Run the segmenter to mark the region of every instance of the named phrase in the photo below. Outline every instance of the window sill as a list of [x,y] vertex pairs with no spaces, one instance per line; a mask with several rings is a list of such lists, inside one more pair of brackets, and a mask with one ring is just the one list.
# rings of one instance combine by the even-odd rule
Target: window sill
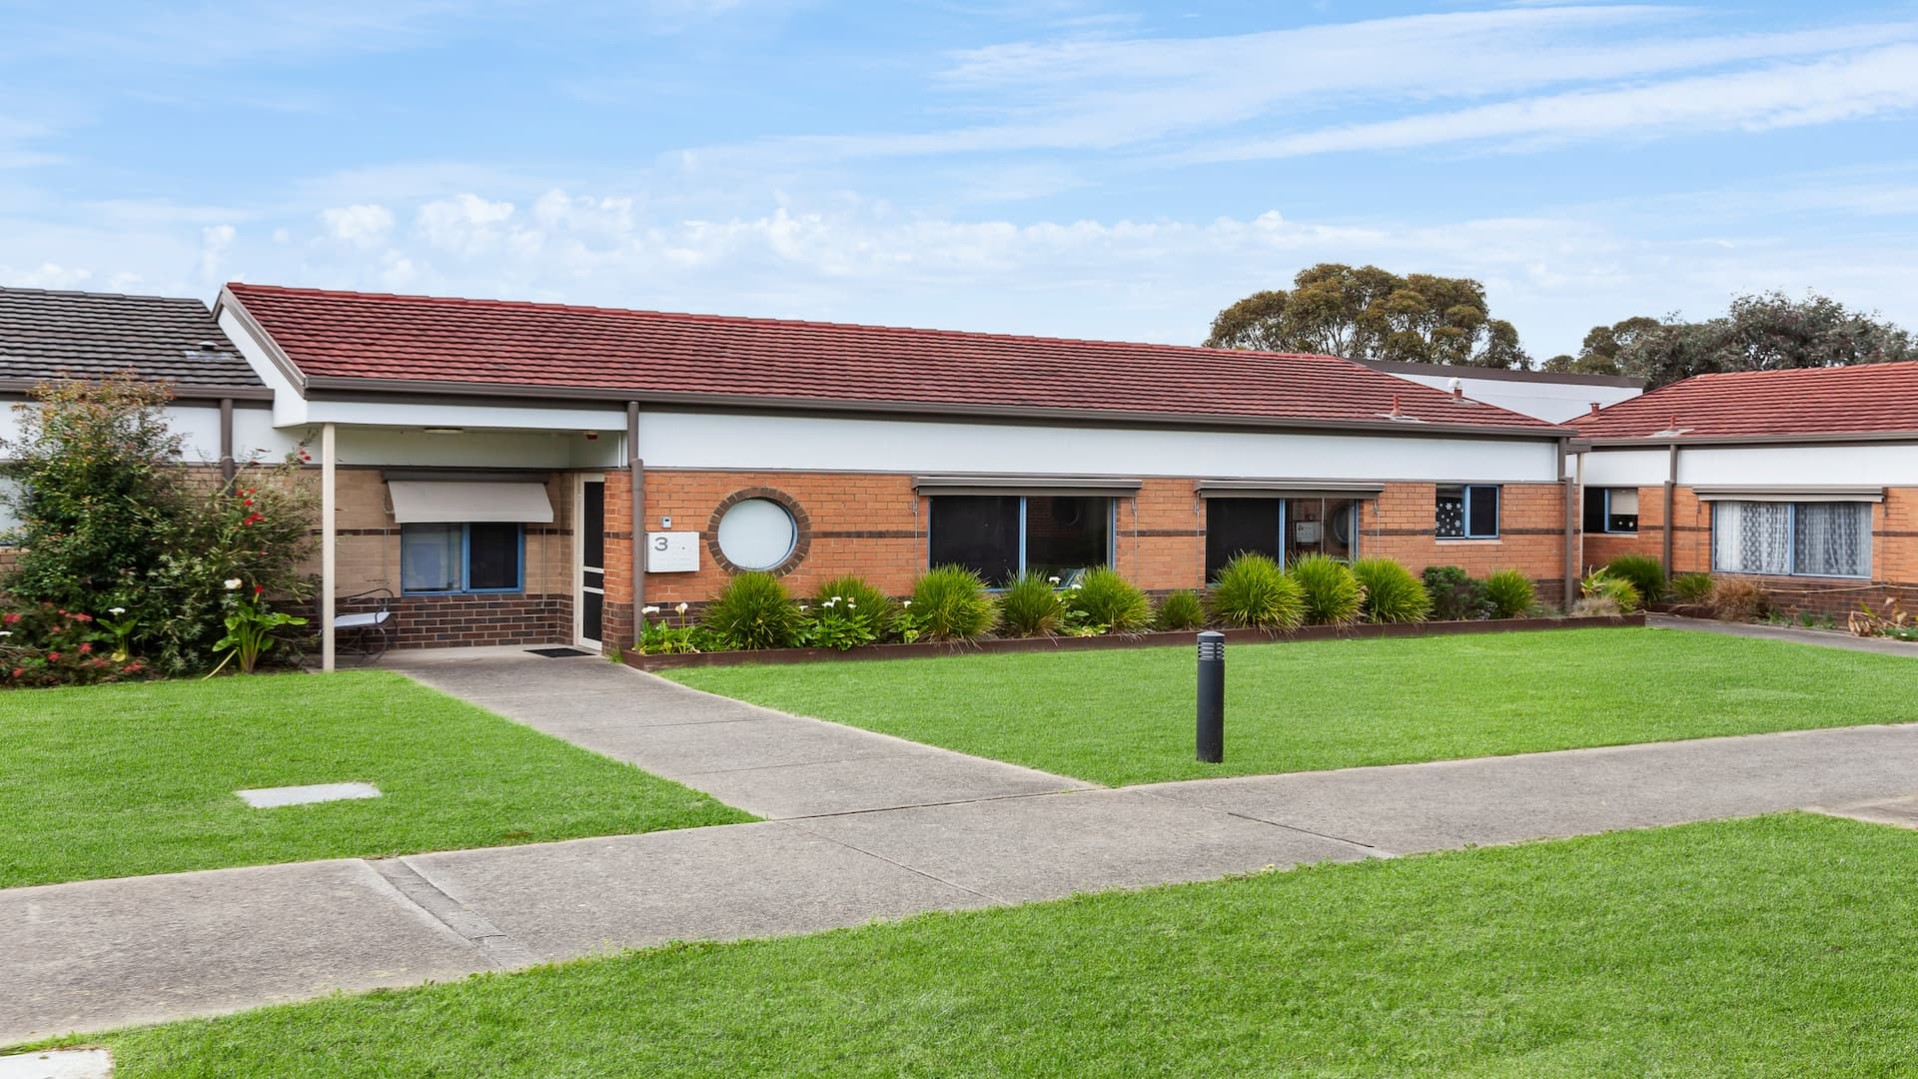
[[1493,545],[1502,542],[1502,537],[1435,537],[1437,543],[1447,545]]

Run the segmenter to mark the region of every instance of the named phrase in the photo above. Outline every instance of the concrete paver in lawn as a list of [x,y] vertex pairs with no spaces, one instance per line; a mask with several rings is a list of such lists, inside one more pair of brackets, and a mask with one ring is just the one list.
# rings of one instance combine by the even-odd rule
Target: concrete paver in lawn
[[458,977],[493,967],[484,955],[400,894],[365,861],[339,860],[2,889],[0,896],[0,1044],[63,1032],[232,1010],[282,1000],[304,999],[333,990],[360,990]]
[[558,959],[674,940],[728,938],[817,931],[921,912],[989,905],[990,899],[778,821],[546,844],[412,856],[403,859],[433,885],[543,959]]
[[1566,836],[1891,798],[1918,793],[1918,725],[1826,729],[1309,773],[1170,783],[1136,788],[1170,799],[1336,837],[1397,853]]
[[487,649],[465,654],[400,653],[389,665],[425,684],[581,746],[708,793],[733,806],[774,819],[1089,789],[1095,785],[819,720],[793,716],[705,693],[602,660],[551,660],[507,650]]

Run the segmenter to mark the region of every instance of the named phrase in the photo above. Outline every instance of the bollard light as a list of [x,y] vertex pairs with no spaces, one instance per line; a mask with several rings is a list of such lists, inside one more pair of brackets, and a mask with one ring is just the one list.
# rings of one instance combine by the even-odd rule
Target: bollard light
[[1198,633],[1197,692],[1197,760],[1208,763],[1223,763],[1224,678],[1224,634],[1216,630]]

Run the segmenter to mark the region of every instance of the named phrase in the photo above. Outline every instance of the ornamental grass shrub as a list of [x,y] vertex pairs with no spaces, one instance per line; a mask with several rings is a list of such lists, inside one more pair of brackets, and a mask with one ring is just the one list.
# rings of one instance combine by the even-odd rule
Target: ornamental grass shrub
[[702,622],[728,650],[751,650],[788,647],[796,643],[802,616],[783,583],[777,578],[765,572],[744,572],[733,577],[707,606]]
[[1502,619],[1524,617],[1536,603],[1535,586],[1528,576],[1515,569],[1498,570],[1488,576],[1482,584],[1482,595],[1492,617]]
[[1772,609],[1771,598],[1765,590],[1752,581],[1736,578],[1726,578],[1715,581],[1710,602],[1713,612],[1717,618],[1728,621],[1756,621],[1766,616]]
[[1588,599],[1607,599],[1616,607],[1618,614],[1631,614],[1639,610],[1642,604],[1642,598],[1635,585],[1626,578],[1614,576],[1601,569],[1592,572],[1582,581],[1580,587],[1582,596]]
[[1139,631],[1149,627],[1152,615],[1150,601],[1144,592],[1113,569],[1102,566],[1085,571],[1066,593],[1065,599],[1068,609],[1077,615],[1079,626],[1089,629],[1102,626],[1104,631],[1125,633]]
[[882,640],[891,632],[899,610],[896,601],[857,574],[847,574],[825,581],[816,588],[809,601],[807,614],[816,617],[818,612],[829,604],[836,615],[873,641]]
[[1299,586],[1304,604],[1304,617],[1307,624],[1320,625],[1339,625],[1356,621],[1361,611],[1363,590],[1350,568],[1343,561],[1318,553],[1298,559],[1291,568],[1289,575]]
[[1644,603],[1656,602],[1663,598],[1666,590],[1663,563],[1658,557],[1640,554],[1626,554],[1613,559],[1605,565],[1604,570],[1610,576],[1627,580],[1632,583]]
[[1489,617],[1489,606],[1484,597],[1482,583],[1473,579],[1461,566],[1427,566],[1420,577],[1430,597],[1433,619],[1446,621],[1473,620]]
[[1190,590],[1179,590],[1167,594],[1160,602],[1154,616],[1153,628],[1163,631],[1197,630],[1205,624],[1205,613],[1202,601],[1196,593]]
[[1241,553],[1220,570],[1207,597],[1206,604],[1213,620],[1228,626],[1272,630],[1290,630],[1302,625],[1305,614],[1305,602],[1300,586],[1269,557],[1252,553]]
[[1359,559],[1351,567],[1353,575],[1363,590],[1360,613],[1364,620],[1377,623],[1401,623],[1422,621],[1431,614],[1431,601],[1424,584],[1400,563],[1388,558]]
[[1059,632],[1066,614],[1066,602],[1050,578],[1038,573],[1025,572],[1012,579],[1000,596],[1000,619],[1002,632],[1015,637],[1051,636]]
[[1671,593],[1674,599],[1681,604],[1689,606],[1709,605],[1713,595],[1714,581],[1709,573],[1698,572],[1674,575],[1671,584]]
[[959,565],[944,565],[929,570],[915,581],[912,599],[904,617],[909,635],[915,639],[950,641],[977,639],[992,631],[998,621],[998,607],[987,592],[985,583],[975,571]]

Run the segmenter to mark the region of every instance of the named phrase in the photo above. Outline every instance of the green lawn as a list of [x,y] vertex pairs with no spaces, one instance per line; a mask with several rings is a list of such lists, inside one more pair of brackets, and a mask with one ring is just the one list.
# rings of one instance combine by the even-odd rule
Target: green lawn
[[776,708],[1110,785],[1225,775],[1274,773],[1918,719],[1918,662],[1910,659],[1692,632],[1645,629],[1596,629],[1442,637],[1232,645],[1227,650],[1226,763],[1204,766],[1193,761],[1195,652],[1190,648],[958,656],[932,659],[690,669],[668,673],[682,684]]
[[1463,1073],[1477,1075],[1879,1075],[1910,1072],[1918,1022],[1909,957],[1918,951],[1918,834],[1800,814],[1286,872],[990,911],[939,915],[806,937],[680,946],[411,990],[381,992],[108,1034],[121,1077],[234,1075],[1183,1075]]
[[[0,887],[299,860],[476,847],[735,822],[753,819],[698,792],[583,750],[386,672],[344,672],[323,677],[286,675],[0,693]],[[248,807],[233,793],[239,788],[368,781],[383,791],[383,798],[261,810]]]

